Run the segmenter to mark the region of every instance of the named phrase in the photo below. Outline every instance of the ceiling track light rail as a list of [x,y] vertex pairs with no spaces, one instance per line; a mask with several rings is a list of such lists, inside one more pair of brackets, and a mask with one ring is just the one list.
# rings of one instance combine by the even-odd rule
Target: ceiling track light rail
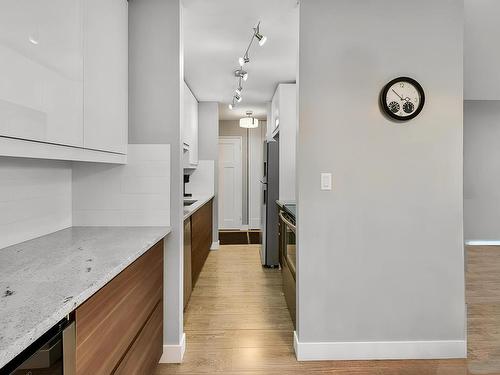
[[248,77],[248,72],[242,67],[250,62],[249,52],[254,40],[257,39],[259,46],[263,46],[267,42],[267,37],[260,32],[260,20],[255,28],[253,28],[253,33],[249,43],[243,55],[238,60],[239,68],[234,71],[234,75],[238,80],[238,85],[234,92],[231,104],[229,104],[229,108],[232,110],[236,107],[237,103],[242,102],[242,93],[243,89],[242,85],[242,81],[247,81]]

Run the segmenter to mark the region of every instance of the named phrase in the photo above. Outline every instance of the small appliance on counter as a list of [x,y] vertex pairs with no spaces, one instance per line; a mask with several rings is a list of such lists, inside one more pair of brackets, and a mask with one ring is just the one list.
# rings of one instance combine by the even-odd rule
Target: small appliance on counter
[[188,198],[192,197],[192,194],[190,193],[186,193],[185,190],[186,187],[186,183],[189,183],[190,179],[190,175],[188,174],[184,174],[183,185],[183,194],[184,198]]

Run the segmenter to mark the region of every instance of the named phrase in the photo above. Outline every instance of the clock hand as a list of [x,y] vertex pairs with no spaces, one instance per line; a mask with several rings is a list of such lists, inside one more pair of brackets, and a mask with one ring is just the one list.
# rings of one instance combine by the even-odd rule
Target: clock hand
[[390,89],[403,101],[404,100],[403,97],[396,92],[395,91],[394,89]]

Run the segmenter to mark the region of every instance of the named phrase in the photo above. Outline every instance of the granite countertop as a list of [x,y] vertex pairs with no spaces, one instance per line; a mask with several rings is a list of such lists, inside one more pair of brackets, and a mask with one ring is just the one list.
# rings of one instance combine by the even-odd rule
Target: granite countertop
[[196,200],[196,202],[189,206],[184,206],[184,221],[188,218],[195,212],[213,198],[214,198],[214,195],[208,195],[204,196],[201,196],[185,197],[184,200]]
[[0,250],[0,369],[54,325],[80,305],[171,231],[169,227],[73,227],[8,247]]

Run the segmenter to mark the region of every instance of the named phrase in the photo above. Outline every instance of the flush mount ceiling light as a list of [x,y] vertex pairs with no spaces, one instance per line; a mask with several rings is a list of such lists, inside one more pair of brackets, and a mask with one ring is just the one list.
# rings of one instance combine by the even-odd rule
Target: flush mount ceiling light
[[258,119],[252,117],[253,112],[251,111],[247,111],[246,113],[246,117],[240,119],[239,124],[240,127],[249,129],[252,128],[257,128],[258,126]]
[[235,90],[235,95],[233,96],[231,104],[229,104],[229,109],[234,110],[236,103],[240,103],[242,99],[241,94],[243,89],[242,85],[242,81],[247,81],[248,77],[248,72],[243,69],[243,65],[250,63],[249,52],[254,40],[257,39],[260,46],[262,46],[267,42],[267,37],[260,32],[260,20],[255,28],[253,28],[253,32],[250,41],[242,57],[238,57],[239,68],[234,71],[234,76],[238,78],[238,86]]

